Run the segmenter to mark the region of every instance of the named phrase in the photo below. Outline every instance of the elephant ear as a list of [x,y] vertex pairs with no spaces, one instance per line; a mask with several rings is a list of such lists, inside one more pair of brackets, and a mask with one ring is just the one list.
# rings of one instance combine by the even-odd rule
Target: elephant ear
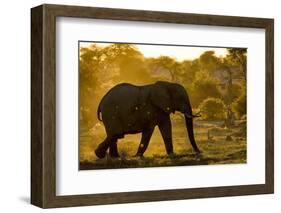
[[163,82],[159,81],[161,82],[156,82],[152,88],[151,87],[150,96],[150,101],[152,104],[153,105],[159,108],[164,111],[164,112],[169,114],[169,113],[173,112],[172,105],[172,100],[171,95],[169,89],[169,83],[167,82]]

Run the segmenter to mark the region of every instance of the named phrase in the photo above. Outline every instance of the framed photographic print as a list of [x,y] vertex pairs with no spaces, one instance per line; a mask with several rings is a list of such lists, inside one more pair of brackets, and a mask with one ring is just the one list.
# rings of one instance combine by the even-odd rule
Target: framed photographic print
[[274,50],[274,19],[225,16],[85,7],[58,5],[42,5],[31,9],[31,115],[31,203],[43,208],[185,199],[274,193]]

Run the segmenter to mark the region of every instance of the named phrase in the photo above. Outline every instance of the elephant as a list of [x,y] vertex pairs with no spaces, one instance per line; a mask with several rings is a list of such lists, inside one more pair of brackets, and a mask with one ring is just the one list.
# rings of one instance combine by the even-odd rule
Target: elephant
[[158,126],[164,142],[167,155],[173,155],[172,128],[170,114],[178,111],[184,114],[186,126],[190,142],[195,152],[200,153],[195,141],[193,127],[193,118],[198,116],[192,114],[192,107],[187,93],[184,87],[180,84],[163,81],[158,81],[154,83],[142,86],[138,86],[127,83],[122,83],[115,86],[108,91],[101,100],[97,110],[97,118],[104,123],[107,136],[103,142],[99,144],[95,151],[96,156],[99,158],[105,158],[107,150],[110,157],[119,157],[117,146],[118,139],[123,138],[127,134],[131,134],[142,133],[141,139],[136,155],[142,157],[147,148],[155,127]]

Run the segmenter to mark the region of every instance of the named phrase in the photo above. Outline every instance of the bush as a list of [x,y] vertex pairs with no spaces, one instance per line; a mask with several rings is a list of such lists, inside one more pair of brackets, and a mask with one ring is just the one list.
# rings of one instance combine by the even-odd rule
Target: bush
[[207,98],[200,104],[199,108],[202,113],[202,118],[204,119],[208,119],[212,120],[217,119],[225,119],[226,117],[225,108],[226,110],[226,108],[222,100],[218,98]]
[[243,91],[244,87],[243,88],[240,84],[236,83],[234,83],[230,86],[226,86],[225,90],[221,92],[223,93],[223,99],[225,104],[228,105],[232,104],[232,103],[238,99]]
[[233,107],[234,110],[237,115],[237,116],[241,118],[242,116],[246,114],[246,92],[244,89],[244,91],[238,99],[234,102]]
[[202,101],[208,98],[220,98],[223,96],[217,86],[218,84],[218,82],[203,72],[199,72],[201,73],[197,73],[196,80],[193,82],[191,92],[188,94],[190,94],[191,102],[193,107],[198,107]]

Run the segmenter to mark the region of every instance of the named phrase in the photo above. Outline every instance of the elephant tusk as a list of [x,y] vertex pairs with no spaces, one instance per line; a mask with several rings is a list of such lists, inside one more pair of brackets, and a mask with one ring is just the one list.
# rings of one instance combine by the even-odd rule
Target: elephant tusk
[[188,119],[189,118],[201,117],[202,116],[198,113],[195,115],[191,115],[187,113],[185,113],[185,115]]
[[192,116],[197,117],[201,117],[201,113],[200,112],[202,111],[200,111],[194,115]]
[[192,116],[187,113],[184,113],[184,115],[188,118],[194,118]]

